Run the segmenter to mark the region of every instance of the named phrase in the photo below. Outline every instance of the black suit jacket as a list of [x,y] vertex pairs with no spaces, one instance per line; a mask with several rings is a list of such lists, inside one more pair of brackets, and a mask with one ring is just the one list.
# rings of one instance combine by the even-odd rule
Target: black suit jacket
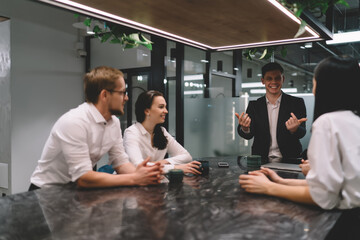
[[[302,118],[306,118],[306,110],[304,100],[300,98],[288,95],[289,94],[282,93],[282,97],[280,105],[277,127],[277,136],[276,136],[278,145],[283,158],[299,158],[302,151],[302,147],[299,139],[303,137],[306,133],[306,126],[305,122],[301,123],[296,132],[292,135],[287,129],[285,123],[291,116],[292,111],[298,119]],[[238,131],[239,135],[246,139],[250,139],[254,136],[254,141],[252,147],[252,155],[261,155],[263,159],[267,159],[269,152],[271,138],[270,133],[268,114],[266,101],[266,97],[264,96],[254,101],[250,101],[246,113],[251,117],[250,133],[244,133],[241,129],[240,124],[238,127]]]

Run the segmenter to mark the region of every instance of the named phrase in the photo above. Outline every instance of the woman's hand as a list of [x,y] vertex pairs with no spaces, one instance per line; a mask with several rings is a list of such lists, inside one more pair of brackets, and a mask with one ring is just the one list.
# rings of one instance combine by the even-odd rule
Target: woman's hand
[[274,182],[278,183],[282,183],[284,179],[281,177],[274,171],[268,168],[264,168],[262,166],[260,171],[259,169],[259,171],[267,176]]
[[255,171],[253,172],[249,172],[249,174],[243,174],[239,176],[239,183],[241,187],[245,189],[245,191],[253,193],[266,194],[268,193],[268,189],[272,183],[261,171]]
[[157,162],[163,164],[163,165],[168,164],[170,163],[165,159],[162,160],[156,161]]
[[156,184],[160,183],[162,178],[163,178],[162,173],[162,164],[158,163],[155,163],[151,166],[147,166],[148,161],[149,163],[150,158],[148,157],[149,158],[145,159],[142,163],[138,164],[134,173],[135,174],[135,178],[134,180],[136,185],[138,185],[142,186],[152,184]]
[[179,164],[174,166],[175,169],[179,169],[183,170],[184,173],[190,173],[194,174],[199,175],[202,173],[199,171],[201,163],[197,161],[192,161],[192,162],[185,164]]
[[310,169],[310,165],[308,160],[306,160],[302,159],[301,161],[301,165],[300,163],[299,166],[301,169],[303,174],[306,176]]

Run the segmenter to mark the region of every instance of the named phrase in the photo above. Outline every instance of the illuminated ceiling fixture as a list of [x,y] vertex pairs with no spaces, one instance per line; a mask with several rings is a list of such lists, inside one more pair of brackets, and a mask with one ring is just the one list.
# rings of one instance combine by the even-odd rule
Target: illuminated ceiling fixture
[[[119,15],[112,14],[108,12],[76,2],[76,0],[37,0],[43,2],[73,11],[86,15],[101,19],[105,21],[113,22],[121,25],[163,37],[167,39],[172,40],[192,46],[201,49],[206,50],[221,51],[255,47],[260,47],[270,45],[278,45],[308,41],[322,40],[321,36],[308,26],[305,27],[306,32],[309,33],[307,37],[292,38],[267,41],[228,45],[224,46],[219,45],[217,46],[210,46],[213,44],[204,44],[199,40],[195,41],[191,39],[166,31],[122,17]],[[270,3],[282,12],[288,17],[294,21],[300,26],[301,20],[298,18],[291,12],[275,0],[267,0]],[[94,2],[95,1],[89,1],[89,5]]]
[[86,27],[86,33],[90,35],[94,35],[96,33],[92,31],[90,27]]
[[260,87],[264,87],[264,85],[260,82],[252,82],[248,83],[242,83],[242,88],[253,88]]
[[[253,94],[264,94],[266,93],[266,89],[250,89],[250,93]],[[297,93],[297,88],[282,88],[282,91],[286,93]]]
[[197,74],[193,75],[185,75],[184,77],[184,81],[188,81],[199,80],[203,80],[204,78],[203,79],[203,74]]
[[307,42],[309,43],[305,43],[304,47],[307,48],[312,48],[312,42]]
[[359,42],[360,40],[360,31],[352,31],[354,32],[349,32],[337,33],[333,34],[333,40],[328,40],[327,39],[326,44],[330,45],[333,44],[340,44],[354,42]]

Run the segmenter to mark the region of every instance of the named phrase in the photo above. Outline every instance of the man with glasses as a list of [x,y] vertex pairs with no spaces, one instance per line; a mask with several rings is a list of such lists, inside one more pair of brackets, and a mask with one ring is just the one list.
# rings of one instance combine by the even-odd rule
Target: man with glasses
[[303,137],[306,133],[306,110],[304,100],[287,94],[283,93],[281,89],[284,81],[283,69],[280,64],[274,62],[263,65],[262,72],[262,76],[261,80],[266,89],[266,94],[255,101],[250,101],[246,111],[240,115],[236,113],[239,122],[238,131],[239,135],[246,139],[250,139],[254,136],[254,141],[252,147],[252,155],[261,155],[264,161],[274,162],[287,161],[284,159],[292,159],[300,157],[302,151],[302,147],[299,139]]
[[[80,187],[85,188],[111,187],[125,185],[143,185],[156,184],[160,182],[161,170],[160,164],[156,164],[152,166],[147,166],[148,158],[136,167],[130,162],[128,157],[124,150],[119,118],[114,115],[124,115],[124,106],[128,99],[126,91],[125,83],[122,72],[116,69],[108,67],[97,67],[85,75],[84,79],[84,83],[86,102],[69,111],[59,118],[53,127],[43,150],[42,155],[34,172],[31,177],[31,185],[29,190],[74,182]],[[93,167],[107,152],[109,156],[109,162],[118,174],[111,174],[93,171]]]

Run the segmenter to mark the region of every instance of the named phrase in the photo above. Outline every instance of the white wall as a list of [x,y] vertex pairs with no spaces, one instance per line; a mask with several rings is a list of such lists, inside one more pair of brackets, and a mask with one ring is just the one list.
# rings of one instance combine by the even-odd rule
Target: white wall
[[78,40],[77,30],[71,26],[75,22],[74,14],[69,12],[36,2],[25,0],[0,0],[0,15],[10,18],[11,60],[10,90],[11,94],[11,151],[10,174],[10,193],[16,193],[26,191],[30,183],[29,179],[35,167],[52,126],[60,115],[83,102],[83,97],[82,77],[84,73],[84,59],[76,57],[75,44]]

